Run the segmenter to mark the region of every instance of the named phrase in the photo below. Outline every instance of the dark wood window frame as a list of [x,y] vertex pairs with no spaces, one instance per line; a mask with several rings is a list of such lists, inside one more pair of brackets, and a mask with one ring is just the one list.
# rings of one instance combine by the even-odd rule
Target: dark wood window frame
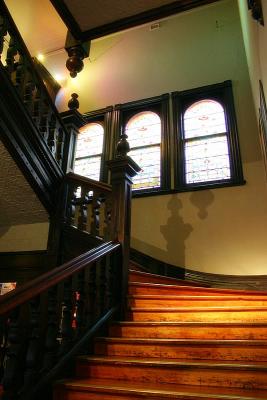
[[101,158],[100,171],[100,181],[107,182],[108,180],[108,170],[106,165],[106,161],[110,160],[111,143],[112,135],[111,131],[112,123],[112,113],[114,107],[110,106],[103,109],[96,110],[83,114],[83,116],[87,122],[86,125],[90,123],[99,123],[103,126],[104,132],[103,145],[103,149]]
[[158,188],[154,188],[135,190],[132,195],[137,196],[157,194],[170,190],[171,181],[170,176],[170,140],[169,117],[169,94],[163,94],[163,95],[117,105],[115,107],[115,136],[113,152],[115,156],[116,149],[115,145],[119,139],[120,133],[124,131],[129,120],[135,115],[141,112],[148,111],[155,112],[161,118],[161,186]]
[[[174,153],[174,178],[175,184],[174,189],[177,191],[189,191],[195,189],[221,187],[227,186],[240,185],[245,183],[243,176],[241,159],[238,136],[237,126],[235,114],[234,103],[232,88],[232,84],[229,80],[224,82],[179,92],[173,92],[171,96],[173,108],[174,139],[173,143]],[[189,184],[185,182],[185,164],[184,145],[183,118],[185,111],[193,104],[198,101],[208,99],[218,101],[224,108],[226,121],[228,141],[231,178],[229,179],[206,182],[191,183]]]

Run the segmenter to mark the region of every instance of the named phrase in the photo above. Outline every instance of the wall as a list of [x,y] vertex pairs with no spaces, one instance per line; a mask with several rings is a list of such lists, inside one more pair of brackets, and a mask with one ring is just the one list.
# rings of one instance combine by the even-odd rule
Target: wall
[[230,274],[266,274],[267,255],[266,246],[267,207],[267,191],[262,160],[258,140],[257,123],[254,110],[237,4],[235,0],[224,0],[162,21],[158,30],[150,31],[148,25],[96,41],[92,45],[90,60],[86,61],[85,69],[76,80],[65,82],[65,87],[58,96],[57,103],[60,109],[64,110],[72,92],[76,90],[80,97],[80,111],[83,112],[122,102],[139,99],[177,90],[187,89],[231,79],[233,84],[244,173],[247,182],[245,186],[192,192],[170,195],[133,199],[132,246],[150,255],[174,264],[201,271]]
[[6,149],[0,141],[0,185],[1,189],[0,206],[1,211],[0,220],[0,252],[5,251],[19,251],[42,250],[46,249],[47,245],[48,231],[49,226],[47,213],[31,188]]
[[267,30],[266,26],[267,22],[267,2],[264,0],[261,1],[262,5],[263,14],[265,22],[265,26],[263,26],[252,18],[251,13],[248,9],[246,0],[238,0],[239,9],[244,42],[248,65],[254,100],[256,110],[258,113],[259,103],[259,79],[262,79],[265,95],[266,98],[267,94],[267,54],[266,50],[267,44]]

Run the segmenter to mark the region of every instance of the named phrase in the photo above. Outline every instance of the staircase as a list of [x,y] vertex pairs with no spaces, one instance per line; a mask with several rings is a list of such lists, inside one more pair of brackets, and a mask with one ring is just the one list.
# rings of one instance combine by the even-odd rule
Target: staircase
[[127,321],[113,323],[109,329],[109,337],[98,337],[95,341],[93,355],[78,357],[76,363],[76,377],[71,380],[60,381],[55,385],[54,400],[70,400],[153,399],[213,400],[217,399],[232,400],[244,400],[267,399],[267,295],[263,292],[205,288],[193,286],[184,286],[174,279],[132,271],[130,277]]

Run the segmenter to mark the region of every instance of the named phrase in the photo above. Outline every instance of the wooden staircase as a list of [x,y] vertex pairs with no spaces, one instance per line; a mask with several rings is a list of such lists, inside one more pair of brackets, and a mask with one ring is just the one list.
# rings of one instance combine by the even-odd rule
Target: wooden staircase
[[109,330],[109,337],[96,337],[93,355],[77,357],[76,378],[58,382],[54,390],[54,400],[100,400],[123,399],[127,400],[144,399],[152,400],[156,399],[211,400],[219,399],[230,400],[244,400],[267,399],[267,294],[262,292],[220,289],[187,286],[181,281],[140,272],[132,271],[130,275],[128,302],[129,308],[127,321],[113,323]]

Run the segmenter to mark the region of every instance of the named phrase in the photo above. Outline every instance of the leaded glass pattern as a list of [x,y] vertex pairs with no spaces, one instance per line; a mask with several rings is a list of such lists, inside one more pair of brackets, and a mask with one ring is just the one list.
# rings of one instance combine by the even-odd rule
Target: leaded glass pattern
[[103,147],[104,130],[103,126],[99,123],[90,123],[80,129],[77,142],[76,155],[74,168],[74,172],[80,175],[85,176],[91,179],[98,180],[100,179],[101,159]]
[[160,163],[161,143],[161,119],[157,113],[150,111],[143,111],[133,116],[128,122],[125,130],[127,135],[131,150],[129,154],[137,164],[141,167],[141,171],[133,179],[133,190],[139,190],[143,189],[156,188],[160,187],[161,161]]
[[224,109],[220,103],[214,100],[206,99],[197,102],[190,106],[184,114],[184,143],[185,165],[185,181],[188,184],[231,179],[228,139]]

